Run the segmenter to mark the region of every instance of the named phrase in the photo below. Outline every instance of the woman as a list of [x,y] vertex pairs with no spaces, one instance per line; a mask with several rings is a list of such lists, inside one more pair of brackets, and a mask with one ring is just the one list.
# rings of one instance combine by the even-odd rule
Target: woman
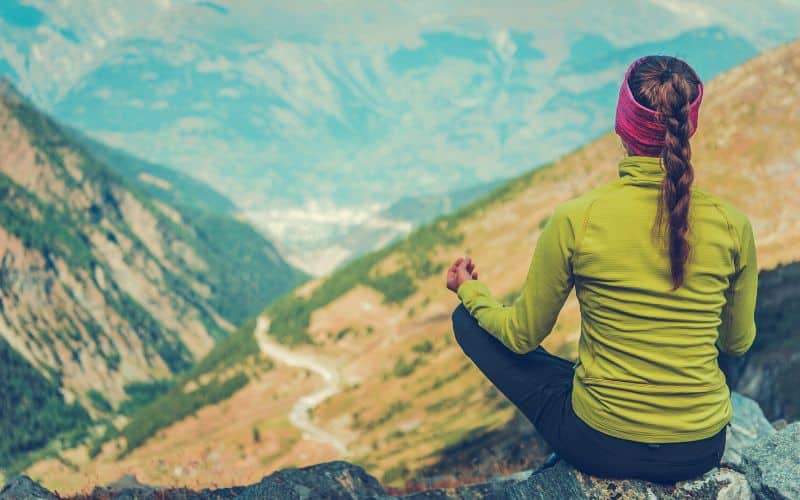
[[[725,428],[732,415],[729,387],[717,361],[719,352],[740,356],[748,350],[755,337],[754,313],[757,283],[756,249],[751,225],[746,215],[721,198],[693,187],[690,140],[695,131],[704,86],[690,65],[672,56],[647,56],[632,62],[622,83],[617,107],[615,128],[628,154],[618,164],[619,178],[557,206],[538,239],[523,290],[510,307],[498,303],[480,280],[471,258],[458,258],[448,271],[447,285],[461,300],[452,317],[455,336],[463,350],[498,389],[523,412],[559,456],[585,472],[600,476],[671,482],[696,477],[719,464],[725,444]],[[547,353],[539,344],[550,332],[573,285],[581,308],[581,333],[576,364]]]

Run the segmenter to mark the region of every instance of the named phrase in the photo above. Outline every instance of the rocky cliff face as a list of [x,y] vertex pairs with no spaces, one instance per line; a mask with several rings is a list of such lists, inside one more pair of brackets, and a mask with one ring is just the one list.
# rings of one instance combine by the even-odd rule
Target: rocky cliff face
[[740,361],[741,373],[734,386],[737,390],[759,402],[768,418],[773,420],[782,418],[791,421],[800,418],[800,393],[795,385],[800,376],[800,261],[778,267],[769,271],[762,271],[759,276],[759,289],[757,299],[756,319],[758,331],[753,347],[746,357]]
[[[35,109],[6,82],[0,80],[0,338],[4,361],[13,357],[18,370],[4,373],[2,395],[17,394],[39,411],[46,406],[37,395],[8,389],[25,373],[37,372],[60,390],[67,403],[77,401],[94,415],[113,409],[125,396],[125,383],[167,377],[186,368],[211,349],[216,340],[226,336],[246,312],[234,307],[254,300],[258,304],[248,312],[252,315],[266,300],[296,284],[301,274],[289,266],[269,243],[252,231],[234,231],[242,225],[233,219],[191,212],[151,198],[141,188],[129,183],[65,134],[60,126]],[[3,409],[3,432],[10,416]],[[236,268],[233,260],[232,249],[238,250]],[[257,283],[273,282],[273,290]],[[8,405],[20,405],[20,400],[8,401]]]
[[[576,470],[562,460],[555,460],[549,466],[504,477],[498,477],[484,483],[398,494],[388,490],[360,467],[341,461],[330,462],[303,468],[281,470],[252,485],[195,491],[184,488],[167,490],[139,483],[129,475],[110,485],[97,487],[88,495],[77,495],[73,498],[204,499],[255,498],[295,499],[316,498],[339,499],[369,498],[374,499],[402,498],[419,500],[459,498],[572,499],[752,499],[800,499],[800,421],[777,431],[771,427],[755,402],[734,392],[734,417],[728,429],[728,442],[721,466],[696,479],[667,485],[635,480],[611,480],[594,477]],[[0,493],[0,500],[51,499],[59,498],[24,475],[10,478]]]

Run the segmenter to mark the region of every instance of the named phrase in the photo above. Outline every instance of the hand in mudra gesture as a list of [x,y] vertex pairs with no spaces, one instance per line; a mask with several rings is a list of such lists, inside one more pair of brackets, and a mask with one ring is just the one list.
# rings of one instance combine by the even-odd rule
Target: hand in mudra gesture
[[459,286],[465,281],[472,279],[478,279],[478,274],[476,270],[476,266],[470,257],[460,257],[449,267],[447,274],[447,288],[454,292],[457,292]]

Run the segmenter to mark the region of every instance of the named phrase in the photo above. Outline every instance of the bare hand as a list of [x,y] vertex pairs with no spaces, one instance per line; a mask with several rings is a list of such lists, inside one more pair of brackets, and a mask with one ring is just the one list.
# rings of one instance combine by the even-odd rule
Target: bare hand
[[456,293],[462,283],[470,279],[478,279],[478,274],[476,268],[476,266],[470,257],[460,257],[449,267],[447,274],[447,288]]

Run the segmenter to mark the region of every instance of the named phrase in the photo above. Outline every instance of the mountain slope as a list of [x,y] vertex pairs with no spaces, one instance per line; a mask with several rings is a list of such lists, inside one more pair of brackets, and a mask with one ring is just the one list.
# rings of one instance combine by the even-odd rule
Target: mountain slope
[[305,273],[286,263],[274,243],[263,238],[252,226],[241,220],[233,203],[211,187],[180,172],[144,160],[95,140],[73,129],[67,129],[70,139],[85,149],[95,158],[115,171],[126,181],[178,213],[185,224],[195,229],[196,240],[193,244],[208,263],[210,272],[204,273],[210,288],[214,291],[211,300],[217,311],[230,322],[240,324],[258,312],[263,305],[265,299],[269,300],[307,277]]
[[185,207],[222,215],[229,215],[234,213],[236,209],[232,201],[205,184],[183,173],[139,158],[91,138],[75,129],[65,129],[75,142],[79,144],[99,160],[112,168],[131,184],[138,185],[152,197],[171,206]]
[[[511,301],[522,286],[541,227],[557,204],[618,176],[616,167],[624,152],[616,135],[610,133],[549,165],[523,174],[482,198],[413,232],[408,238],[348,263],[331,275],[305,283],[267,307],[271,335],[308,355],[320,355],[337,367],[346,388],[313,409],[314,423],[344,440],[351,453],[348,459],[358,462],[390,484],[398,484],[415,470],[437,461],[442,451],[472,436],[503,428],[514,415],[513,408],[484,378],[453,342],[450,317],[458,299],[444,287],[444,268],[465,252],[475,258],[482,278],[500,300]],[[754,225],[760,268],[770,269],[781,263],[800,260],[800,112],[800,41],[767,52],[708,83],[697,135],[692,140],[698,186],[723,196],[747,213]],[[285,421],[293,401],[321,384],[292,367],[277,364],[261,380],[250,383],[224,403],[199,410],[196,419],[185,419],[163,430],[159,439],[146,442],[123,462],[114,462],[112,452],[104,452],[94,461],[81,461],[80,469],[113,480],[124,467],[134,467],[150,480],[173,484],[184,480],[168,471],[179,466],[193,471],[218,470],[214,477],[231,484],[257,478],[267,469],[337,458],[335,449],[305,439]],[[573,292],[545,346],[552,352],[571,357],[579,332],[579,308]],[[56,483],[75,475],[50,461],[30,469]],[[198,428],[212,438],[213,445],[186,441]],[[146,466],[157,457],[170,467],[156,470]],[[236,415],[236,430],[232,429],[230,414]],[[236,463],[229,471],[219,463]]]
[[[497,297],[511,300],[522,285],[541,226],[557,204],[617,176],[616,165],[624,153],[617,137],[612,132],[549,166],[526,173],[484,199],[416,231],[407,240],[359,260],[328,277],[304,285],[288,297],[277,301],[265,311],[273,326],[272,334],[279,338],[298,338],[301,329],[328,354],[335,349],[342,353],[344,375],[360,383],[355,390],[332,398],[314,411],[319,425],[329,429],[341,429],[347,415],[359,417],[350,423],[354,445],[377,470],[404,470],[453,438],[449,435],[469,432],[479,425],[491,429],[499,416],[491,397],[492,391],[473,368],[462,369],[465,359],[450,342],[450,314],[458,300],[444,288],[443,268],[460,255],[467,253],[477,261],[481,276]],[[709,83],[693,146],[698,186],[719,194],[746,212],[753,221],[761,269],[800,259],[800,152],[800,41],[758,56]],[[572,293],[551,336],[544,343],[552,351],[570,355],[579,334],[578,306]],[[395,302],[384,288],[373,286],[374,274],[408,278],[407,292]],[[339,341],[326,335],[349,327],[354,333]],[[434,344],[430,352],[419,352],[412,348],[427,340]],[[411,429],[399,436],[393,432],[399,428]],[[372,442],[377,443],[377,452],[369,449]],[[381,335],[366,334],[368,328]]]
[[[2,348],[21,373],[35,368],[42,376],[42,402],[49,398],[54,384],[67,404],[78,402],[94,416],[108,414],[128,395],[124,387],[131,382],[165,378],[189,368],[232,330],[232,323],[253,315],[263,303],[299,282],[305,276],[286,263],[273,247],[250,227],[227,216],[187,210],[155,200],[124,179],[74,141],[59,125],[38,111],[5,80],[0,80],[0,275],[0,334],[8,345]],[[17,384],[16,379],[4,379],[2,384]]]

